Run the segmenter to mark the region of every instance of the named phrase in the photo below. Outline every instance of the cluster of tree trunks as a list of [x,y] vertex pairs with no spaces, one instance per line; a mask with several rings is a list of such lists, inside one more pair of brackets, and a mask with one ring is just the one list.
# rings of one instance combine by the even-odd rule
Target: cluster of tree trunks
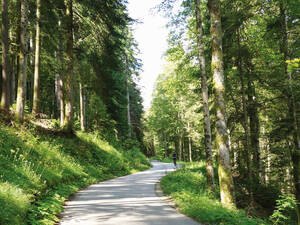
[[[19,7],[19,28],[16,36],[19,43],[19,53],[17,57],[12,59],[12,64],[10,64],[9,54],[9,40],[8,33],[9,29],[8,4],[8,0],[2,0],[2,45],[3,49],[2,54],[2,84],[1,107],[7,110],[16,101],[16,109],[15,113],[16,119],[20,122],[24,122],[24,110],[26,98],[28,84],[27,77],[28,57],[30,50],[28,44],[28,22],[29,4],[28,0],[20,0],[17,4]],[[57,57],[57,62],[59,66],[59,71],[56,75],[55,84],[55,90],[57,101],[57,105],[60,116],[60,123],[67,133],[72,131],[72,119],[73,115],[72,102],[73,89],[72,91],[73,69],[73,7],[72,0],[68,0],[64,2],[66,10],[65,15],[60,15],[64,20],[66,28],[66,58],[65,63],[63,60],[63,33],[61,21],[59,21],[58,28],[62,32],[59,32],[59,43]],[[38,117],[40,113],[40,66],[41,44],[41,12],[42,0],[36,0],[36,33],[35,37],[34,72],[33,97],[32,114]],[[80,85],[81,114],[81,126],[84,131],[86,129],[85,120],[85,101],[84,92],[82,86]],[[15,89],[15,73],[17,72],[17,91]],[[33,42],[31,36],[30,41],[32,48]],[[67,66],[64,72],[64,64]],[[17,99],[15,99],[15,93],[17,93]],[[13,69],[17,66],[17,71]],[[65,72],[65,78],[63,75]]]

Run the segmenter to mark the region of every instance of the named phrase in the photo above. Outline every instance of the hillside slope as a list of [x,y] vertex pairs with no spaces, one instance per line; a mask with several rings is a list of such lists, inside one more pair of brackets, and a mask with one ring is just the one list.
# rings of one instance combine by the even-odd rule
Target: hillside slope
[[58,221],[57,215],[62,209],[62,204],[68,197],[79,189],[96,182],[131,173],[135,171],[147,169],[151,166],[143,154],[136,148],[128,149],[124,150],[120,147],[117,149],[95,135],[79,132],[71,138],[54,135],[42,135],[38,133],[33,129],[21,127],[17,129],[0,124],[0,224],[7,225],[30,224],[53,224]]

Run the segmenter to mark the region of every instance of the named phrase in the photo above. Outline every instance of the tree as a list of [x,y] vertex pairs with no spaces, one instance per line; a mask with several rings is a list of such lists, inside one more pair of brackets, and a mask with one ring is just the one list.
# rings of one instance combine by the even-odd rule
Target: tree
[[221,199],[222,205],[230,208],[235,206],[234,191],[234,187],[232,175],[231,170],[229,137],[227,125],[226,110],[225,92],[224,79],[223,63],[222,40],[221,15],[220,14],[219,4],[220,4],[218,0],[209,0],[208,3],[211,19],[211,28],[212,50],[212,60],[211,65],[213,74],[213,78],[215,93],[216,115],[216,126],[217,132],[216,143],[219,150],[219,166],[218,170],[219,178],[220,189]]
[[34,88],[33,103],[33,107],[32,112],[35,116],[36,115],[39,113],[40,107],[40,95],[39,97],[40,87],[40,30],[41,10],[41,0],[37,0],[36,2],[37,6],[36,15],[36,25],[35,52],[35,56],[34,75]]
[[9,109],[10,103],[10,83],[9,58],[8,54],[9,46],[8,34],[9,28],[8,7],[8,1],[6,0],[2,0],[2,87],[1,106],[2,108]]
[[212,192],[215,192],[214,177],[213,165],[212,156],[211,131],[210,121],[209,104],[209,100],[207,83],[206,68],[206,62],[205,58],[203,38],[202,23],[201,13],[200,8],[200,4],[199,0],[194,0],[196,18],[197,32],[197,41],[199,54],[198,58],[201,72],[201,84],[203,104],[204,116],[204,130],[205,142],[206,160],[207,182],[208,186],[210,187]]
[[81,129],[82,131],[86,131],[86,109],[85,111],[86,105],[86,96],[84,92],[84,90],[81,83],[79,84],[80,94],[80,119]]
[[20,15],[21,17],[19,27],[20,25],[20,43],[19,62],[18,83],[17,95],[16,116],[17,120],[21,122],[23,122],[24,118],[24,113],[25,101],[26,91],[27,69],[27,64],[28,46],[27,41],[28,13],[28,0],[20,0]]
[[73,73],[73,5],[72,0],[66,0],[66,17],[65,21],[66,25],[66,38],[67,42],[66,57],[66,74],[65,79],[66,77],[65,86],[66,95],[65,98],[65,111],[64,128],[67,132],[71,132],[72,131],[73,121],[73,106],[72,101],[73,89],[72,85]]

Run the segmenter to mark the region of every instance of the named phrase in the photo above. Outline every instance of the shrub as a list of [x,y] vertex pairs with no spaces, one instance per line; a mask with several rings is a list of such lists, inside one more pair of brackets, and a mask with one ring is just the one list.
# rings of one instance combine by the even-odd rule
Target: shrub
[[279,199],[276,202],[276,208],[273,213],[270,217],[270,219],[274,225],[287,225],[285,224],[293,225],[297,225],[296,204],[295,196],[286,194],[287,195],[281,195]]

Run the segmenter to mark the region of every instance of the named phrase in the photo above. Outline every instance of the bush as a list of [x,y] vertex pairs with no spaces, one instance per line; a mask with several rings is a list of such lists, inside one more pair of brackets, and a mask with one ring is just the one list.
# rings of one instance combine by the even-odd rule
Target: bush
[[281,195],[279,199],[276,202],[276,208],[273,213],[270,217],[270,219],[274,225],[287,225],[285,224],[293,225],[297,225],[296,204],[296,200],[294,196],[292,195]]

